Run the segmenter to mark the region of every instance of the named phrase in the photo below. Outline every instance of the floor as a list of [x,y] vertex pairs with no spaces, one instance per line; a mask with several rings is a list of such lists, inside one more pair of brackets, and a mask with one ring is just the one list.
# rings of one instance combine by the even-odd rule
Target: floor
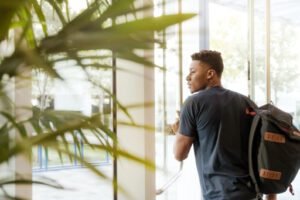
[[[98,178],[92,173],[86,169],[82,168],[80,169],[73,169],[42,172],[35,172],[34,177],[36,178],[41,176],[50,178],[56,180],[66,188],[65,190],[52,189],[47,186],[33,186],[33,200],[108,200],[112,200],[113,193],[111,185],[102,179]],[[194,164],[193,160],[192,158],[185,161],[182,174],[173,185],[169,187],[167,191],[162,194],[157,196],[156,200],[197,200],[201,199],[200,196],[199,185]],[[300,172],[299,175],[294,181],[293,185],[295,193],[294,197],[288,192],[279,195],[278,200],[300,200]],[[166,177],[157,174],[157,188],[161,187],[168,179],[174,175],[174,171]],[[112,170],[111,166],[102,166],[101,170],[110,176]],[[175,172],[179,165],[177,164]]]
[[[34,172],[34,178],[43,177],[50,178],[57,181],[57,182],[65,187],[65,189],[57,189],[51,188],[47,186],[33,186],[33,200],[111,200],[113,195],[112,187],[110,183],[98,177],[88,170],[83,168],[76,169],[58,170],[54,171],[40,172]],[[104,173],[110,175],[112,171],[110,166],[102,166],[101,169]]]

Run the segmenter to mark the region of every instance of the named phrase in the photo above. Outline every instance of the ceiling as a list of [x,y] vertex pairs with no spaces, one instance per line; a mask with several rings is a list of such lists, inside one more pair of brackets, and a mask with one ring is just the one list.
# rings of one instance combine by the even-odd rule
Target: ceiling
[[[286,21],[288,23],[294,24],[296,25],[300,25],[300,1],[298,0],[270,0],[271,14],[271,18],[274,19],[274,18]],[[210,2],[212,2],[226,6],[229,6],[240,10],[243,9],[246,11],[247,9],[248,0],[210,0]],[[264,15],[265,11],[266,4],[266,0],[256,0],[258,1],[254,1],[255,13],[258,14]]]

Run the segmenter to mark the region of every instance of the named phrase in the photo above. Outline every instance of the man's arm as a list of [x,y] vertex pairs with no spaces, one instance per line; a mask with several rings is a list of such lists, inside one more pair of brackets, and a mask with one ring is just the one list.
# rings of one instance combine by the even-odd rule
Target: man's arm
[[188,154],[193,143],[193,138],[191,137],[186,136],[179,133],[176,133],[176,139],[174,145],[174,155],[176,160],[181,161],[187,158]]
[[178,115],[176,121],[171,126],[172,131],[176,136],[174,137],[176,137],[173,150],[174,154],[176,160],[181,161],[187,158],[188,154],[193,143],[193,138],[191,137],[186,136],[178,132],[179,128],[179,112],[177,112]]

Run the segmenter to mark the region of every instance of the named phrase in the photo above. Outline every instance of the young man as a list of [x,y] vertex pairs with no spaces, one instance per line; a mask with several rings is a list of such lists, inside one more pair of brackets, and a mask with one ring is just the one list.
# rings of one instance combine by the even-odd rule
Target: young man
[[[250,200],[256,198],[256,193],[250,179],[248,168],[248,139],[252,118],[246,114],[247,105],[246,96],[240,94],[223,88],[221,84],[221,78],[223,70],[223,61],[220,53],[216,51],[204,50],[192,55],[192,62],[190,67],[190,71],[186,79],[190,90],[192,94],[185,102],[181,111],[179,123],[173,124],[173,130],[176,134],[176,140],[174,146],[175,159],[181,161],[187,157],[192,144],[194,147],[196,163],[204,200]],[[276,195],[268,195],[267,200],[276,200]]]

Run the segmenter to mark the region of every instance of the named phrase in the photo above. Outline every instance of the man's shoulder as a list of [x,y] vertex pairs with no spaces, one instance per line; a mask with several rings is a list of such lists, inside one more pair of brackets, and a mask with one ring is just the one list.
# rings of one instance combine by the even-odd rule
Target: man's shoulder
[[187,97],[187,99],[185,101],[186,103],[199,102],[199,100],[202,100],[207,98],[207,96],[208,96],[206,91],[204,89],[203,91],[199,91],[194,93]]
[[248,108],[250,107],[250,108],[256,105],[250,98],[250,97],[247,96],[238,92],[234,91],[228,90],[230,94],[228,97],[228,98],[230,101],[230,103],[236,106],[240,105],[240,108],[246,108],[244,107]]
[[244,99],[248,99],[250,98],[245,95],[236,91],[231,90],[229,89],[225,89],[229,95],[238,97],[239,98]]
[[188,108],[189,107],[193,109],[193,108],[198,107],[198,106],[201,101],[201,105],[203,103],[206,95],[202,93],[204,92],[203,91],[199,91],[199,92],[194,93],[188,96],[185,100],[183,106],[184,107]]
[[190,103],[195,102],[205,102],[206,100],[210,102],[211,101],[217,99],[235,99],[240,101],[247,102],[247,98],[248,99],[250,98],[245,95],[240,93],[226,88],[220,87],[216,87],[218,88],[213,88],[206,90],[199,91],[195,93],[190,95],[186,100],[186,102]]
[[224,88],[218,87],[219,88],[215,87],[217,88],[212,88],[199,91],[192,94],[186,99],[189,102],[198,101],[196,102],[202,101],[202,102],[206,100],[210,100],[215,97],[214,96],[227,91],[230,91]]

